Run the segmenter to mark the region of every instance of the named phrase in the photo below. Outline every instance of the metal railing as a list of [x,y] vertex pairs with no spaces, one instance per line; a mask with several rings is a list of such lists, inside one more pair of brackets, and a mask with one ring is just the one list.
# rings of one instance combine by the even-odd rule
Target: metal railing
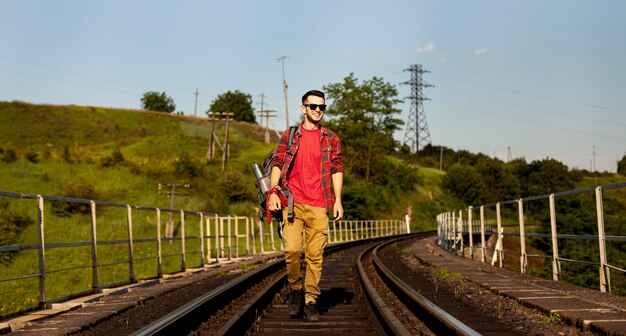
[[[480,261],[486,262],[488,251],[492,253],[491,265],[499,261],[499,267],[503,267],[506,253],[519,255],[519,269],[521,273],[529,273],[529,257],[545,258],[551,262],[552,280],[560,281],[563,273],[562,262],[598,266],[599,288],[601,292],[611,292],[610,269],[626,273],[622,266],[611,265],[607,252],[607,242],[626,242],[626,236],[618,235],[607,235],[603,198],[606,190],[624,190],[626,183],[617,183],[597,187],[575,190],[505,201],[443,213],[437,216],[438,230],[438,244],[451,252],[475,259],[475,248],[480,250]],[[595,234],[576,234],[562,233],[572,229],[570,223],[559,223],[557,219],[558,201],[568,202],[567,197],[593,193],[593,200],[589,197],[589,203],[583,203],[577,200],[581,212],[591,207],[595,208],[595,222],[590,226],[597,227]],[[571,244],[565,244],[564,241],[595,241],[598,254],[598,260],[581,260],[559,257]],[[549,233],[531,232],[541,224],[526,224],[528,213],[523,209],[530,204],[535,208],[548,207],[550,228]],[[527,242],[530,238],[548,240],[552,253],[546,255],[527,253]],[[504,237],[519,237],[519,249],[504,249]],[[517,217],[517,222],[505,225],[502,213],[506,209],[512,213],[508,218]],[[496,240],[494,248],[488,248],[485,235],[494,235]],[[625,218],[614,218],[612,228],[624,227]],[[473,240],[479,233],[481,242],[477,247]],[[479,209],[479,219],[474,218],[475,209]],[[563,205],[567,212],[576,207]],[[584,217],[583,215],[577,213],[569,215],[576,217]],[[595,255],[595,247],[594,252],[588,251],[587,256]],[[584,218],[580,221],[587,223]]]
[[[24,208],[36,208],[36,230],[21,235],[34,241],[13,245],[0,245],[0,253],[24,254],[19,263],[26,265],[27,272],[11,271],[14,265],[10,262],[0,270],[0,301],[16,299],[14,290],[21,282],[37,281],[37,293],[36,305],[22,307],[17,311],[0,311],[0,316],[8,316],[15,313],[43,307],[75,297],[100,292],[105,288],[115,287],[147,279],[161,278],[168,274],[216,265],[243,256],[282,250],[282,243],[273,222],[268,225],[253,217],[226,215],[205,212],[132,205],[93,200],[0,191],[0,198],[25,199],[36,204],[27,204]],[[402,220],[330,221],[328,237],[330,243],[399,234],[408,232],[408,223]],[[68,224],[69,220],[50,214],[53,202],[80,204],[88,207],[88,213]],[[50,286],[47,282],[78,281],[59,275],[73,272],[88,272],[89,285],[83,284],[81,290],[72,290],[72,285],[60,290],[57,284],[53,295],[49,294]],[[162,216],[164,212],[179,214],[178,227],[171,236],[164,235]],[[70,241],[46,242],[47,230],[59,232]],[[102,238],[97,234],[108,224],[118,229]],[[74,223],[89,217],[87,225]],[[71,238],[76,236],[88,238],[76,241]],[[21,300],[30,301],[23,296]]]

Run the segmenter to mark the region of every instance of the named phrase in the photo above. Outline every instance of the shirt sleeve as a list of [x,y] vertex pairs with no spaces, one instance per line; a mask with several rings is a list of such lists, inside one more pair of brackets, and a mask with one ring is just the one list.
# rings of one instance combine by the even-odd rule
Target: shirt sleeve
[[282,169],[284,162],[288,145],[289,129],[286,130],[280,138],[278,143],[275,149],[274,156],[270,167],[277,167]]
[[343,158],[340,141],[338,137],[333,133],[332,141],[331,168],[331,175],[337,173],[344,173],[343,162]]

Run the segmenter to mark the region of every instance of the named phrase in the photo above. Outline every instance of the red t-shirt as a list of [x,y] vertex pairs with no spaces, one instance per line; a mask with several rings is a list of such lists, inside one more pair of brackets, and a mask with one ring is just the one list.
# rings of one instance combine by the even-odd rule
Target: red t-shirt
[[301,126],[302,136],[288,179],[289,188],[294,198],[294,202],[319,207],[325,207],[325,201],[321,185],[321,159],[320,140],[321,134],[319,128],[315,130],[308,130]]

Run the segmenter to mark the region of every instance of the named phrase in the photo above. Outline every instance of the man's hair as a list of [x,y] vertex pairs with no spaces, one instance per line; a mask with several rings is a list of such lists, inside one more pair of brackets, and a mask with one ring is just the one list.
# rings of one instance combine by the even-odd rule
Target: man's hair
[[325,99],[325,95],[322,91],[316,90],[311,90],[307,92],[302,96],[302,103],[304,104],[309,96],[311,96],[311,95],[319,97]]

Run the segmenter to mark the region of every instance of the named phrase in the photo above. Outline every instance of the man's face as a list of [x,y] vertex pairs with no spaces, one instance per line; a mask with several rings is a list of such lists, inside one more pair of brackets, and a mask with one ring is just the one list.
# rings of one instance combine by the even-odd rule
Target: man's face
[[316,106],[316,109],[311,109],[312,105],[321,105],[325,104],[325,101],[322,97],[312,96],[308,96],[305,102],[302,106],[302,110],[306,117],[310,122],[317,123],[323,118],[324,112],[320,106]]

